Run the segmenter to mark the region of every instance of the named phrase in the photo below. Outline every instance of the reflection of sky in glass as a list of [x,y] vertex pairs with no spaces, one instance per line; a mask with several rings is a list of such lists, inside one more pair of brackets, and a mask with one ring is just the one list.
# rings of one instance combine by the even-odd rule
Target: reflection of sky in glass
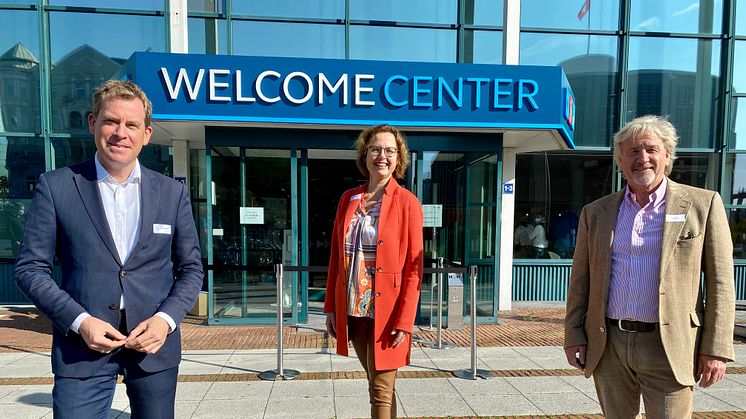
[[[223,0],[187,0],[187,7],[189,12],[223,12]],[[219,8],[216,11],[216,1]]]
[[550,34],[530,33],[522,33],[520,39],[520,63],[528,65],[556,65],[568,59],[589,54],[594,55],[604,55],[616,57],[617,53],[617,40],[615,36]]
[[49,5],[60,6],[91,7],[99,8],[149,10],[165,10],[165,4],[168,0],[129,0],[125,1],[119,0],[49,0]]
[[746,71],[743,70],[746,68],[746,41],[736,41],[734,53],[733,72],[733,88],[738,93],[746,93]]
[[351,26],[350,31],[350,58],[357,59],[408,61],[456,62],[456,30],[443,30],[387,27],[363,26]]
[[472,23],[478,25],[501,26],[503,25],[503,18],[504,0],[473,0],[474,5],[473,22],[469,22],[467,17],[467,23]]
[[22,44],[33,53],[36,58],[39,59],[38,29],[36,12],[3,10],[0,14],[0,55],[4,54],[8,50],[18,43]]
[[503,46],[502,48],[503,36],[502,32],[490,31],[474,31],[473,36],[473,63],[490,64],[502,64]]
[[56,12],[50,14],[51,63],[55,63],[64,56],[82,45],[87,44],[110,57],[126,59],[135,51],[144,51],[150,49],[154,51],[165,51],[165,21],[163,17],[92,14],[85,14]]
[[[630,8],[630,29],[634,31],[655,31],[681,33],[722,33],[722,0],[671,0],[660,0],[656,1],[646,0],[632,0]],[[703,22],[701,29],[699,21],[701,15],[709,14],[711,17]]]
[[578,15],[584,4],[584,0],[553,0],[549,8],[547,0],[521,0],[521,26],[528,27],[545,28],[580,29],[611,30],[618,30],[619,18],[619,0],[597,0],[591,1],[591,5],[589,10],[582,19],[578,19]]
[[432,166],[436,160],[440,152],[431,152],[427,151],[423,153],[423,179],[430,179],[432,176]]
[[[198,18],[190,18],[188,21],[188,48],[190,53],[206,53],[206,30],[208,19]],[[227,26],[226,21],[222,19],[217,20],[217,34],[218,54],[227,54]]]
[[[738,98],[734,103],[734,109],[732,109],[732,114],[735,114],[735,119],[733,137],[731,140],[731,144],[732,148],[743,150],[746,149],[746,98]],[[746,172],[746,166],[742,169]],[[746,183],[746,175],[743,178]]]
[[344,18],[345,12],[344,0],[243,0],[237,1],[233,0],[231,13],[241,15],[280,17],[317,18],[329,18],[340,19]]
[[350,0],[350,19],[381,20],[405,22],[438,23],[445,24],[453,24],[457,22],[458,8],[456,0],[378,0],[374,1],[368,0]]
[[735,29],[736,35],[746,35],[746,1],[741,0],[736,2],[736,22]]
[[262,22],[233,21],[233,54],[238,55],[280,56],[295,57],[337,58],[344,58],[344,26],[340,25],[307,24],[291,23]]
[[719,74],[720,45],[719,41],[700,40],[676,38],[632,37],[630,40],[628,64],[628,70],[660,69],[691,72],[695,72],[697,67],[698,53],[704,54],[705,50],[697,51],[700,44],[711,47],[711,57],[703,57],[709,62],[711,74]]

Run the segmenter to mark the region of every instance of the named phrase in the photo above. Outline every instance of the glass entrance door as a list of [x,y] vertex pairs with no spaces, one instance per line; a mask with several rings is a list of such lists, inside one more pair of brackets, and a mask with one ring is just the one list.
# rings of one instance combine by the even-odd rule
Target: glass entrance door
[[[273,269],[275,264],[297,265],[298,226],[296,164],[295,151],[283,150],[252,149],[240,147],[211,147],[209,165],[213,185],[208,217],[212,219],[211,244],[209,238],[208,261],[212,268],[207,272],[210,277],[211,323],[274,323],[277,315],[277,281]],[[296,273],[285,273],[282,293],[284,316],[288,322],[298,322],[298,282]]]
[[[307,194],[307,239],[308,246],[302,248],[310,266],[327,266],[329,261],[332,230],[335,216],[340,197],[344,191],[362,185],[366,180],[360,172],[356,165],[356,152],[352,150],[334,150],[310,149],[307,154],[306,166],[308,171]],[[308,288],[308,302],[309,312],[319,314],[323,313],[323,307],[327,275],[323,273],[310,273],[307,280]]]
[[[206,155],[207,187],[204,223],[200,214],[200,226],[207,238],[203,251],[208,258],[209,324],[275,324],[277,309],[277,282],[273,269],[273,265],[324,267],[328,264],[334,218],[341,195],[345,190],[362,185],[366,180],[356,167],[354,145],[356,133],[349,132],[260,130],[215,130]],[[409,138],[411,166],[402,184],[413,191],[424,204],[442,204],[442,226],[423,230],[426,264],[441,256],[456,263],[479,266],[477,307],[480,321],[495,320],[497,313],[497,267],[500,157],[493,151],[484,152],[484,148],[499,149],[499,140],[457,136],[432,136],[411,134]],[[301,273],[285,273],[281,295],[285,323],[307,323],[309,314],[322,314],[327,273],[320,271]],[[427,323],[436,313],[431,278],[424,278],[418,321]],[[464,314],[469,313],[469,305],[464,303]],[[463,293],[469,295],[468,280]]]
[[[424,232],[424,248],[427,262],[434,267],[436,257],[443,257],[449,263],[478,266],[477,287],[477,313],[480,321],[494,321],[497,316],[497,256],[499,227],[498,223],[500,159],[496,153],[482,152],[454,152],[422,151],[422,158],[418,159],[417,184],[423,204],[440,205],[442,224],[437,227],[425,227]],[[437,292],[435,275],[423,278],[419,322],[434,322],[437,315]],[[464,278],[464,316],[468,317],[470,310],[470,286],[468,278]],[[444,290],[444,310],[448,300],[447,290]]]
[[[466,210],[466,264],[478,266],[476,297],[477,313],[479,320],[486,321],[495,321],[497,316],[499,258],[497,253],[499,249],[499,214],[501,191],[500,192],[501,161],[495,153],[469,153],[467,177]],[[466,299],[465,310],[465,316],[472,311]],[[464,295],[469,295],[469,285],[465,284]]]

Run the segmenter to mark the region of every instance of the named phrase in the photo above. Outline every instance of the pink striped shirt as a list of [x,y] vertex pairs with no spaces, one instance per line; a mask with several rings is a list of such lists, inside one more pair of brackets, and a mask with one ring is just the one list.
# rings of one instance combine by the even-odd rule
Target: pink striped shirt
[[665,219],[665,198],[668,178],[664,177],[660,185],[650,196],[650,201],[643,208],[637,203],[635,194],[627,187],[619,209],[612,247],[611,273],[607,306],[607,317],[615,319],[628,319],[646,322],[658,322],[659,298],[659,279],[662,239]]

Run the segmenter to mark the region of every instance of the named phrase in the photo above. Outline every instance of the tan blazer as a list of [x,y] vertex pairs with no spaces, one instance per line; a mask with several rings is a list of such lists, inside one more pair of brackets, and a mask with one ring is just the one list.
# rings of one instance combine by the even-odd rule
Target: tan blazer
[[[659,326],[664,349],[677,381],[683,385],[695,385],[696,359],[699,354],[712,355],[734,360],[733,339],[735,299],[731,235],[723,203],[718,193],[673,182],[669,178],[666,199],[666,219],[664,223],[660,269]],[[611,264],[611,252],[615,225],[624,190],[598,200],[584,207],[581,213],[569,290],[565,323],[565,347],[587,345],[585,375],[589,378],[600,361],[608,338],[605,320]],[[700,286],[701,273],[705,274],[706,296]],[[684,214],[684,221],[678,221],[679,217],[669,216]]]

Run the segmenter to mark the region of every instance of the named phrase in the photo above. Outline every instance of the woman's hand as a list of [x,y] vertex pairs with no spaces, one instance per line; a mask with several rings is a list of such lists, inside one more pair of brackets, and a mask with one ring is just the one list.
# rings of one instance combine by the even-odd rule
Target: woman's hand
[[393,329],[390,335],[394,336],[392,345],[394,348],[396,347],[403,342],[406,336],[409,335],[409,332],[403,330],[397,329]]
[[326,313],[326,325],[327,331],[329,335],[336,339],[337,335],[336,318],[336,314],[334,313]]

